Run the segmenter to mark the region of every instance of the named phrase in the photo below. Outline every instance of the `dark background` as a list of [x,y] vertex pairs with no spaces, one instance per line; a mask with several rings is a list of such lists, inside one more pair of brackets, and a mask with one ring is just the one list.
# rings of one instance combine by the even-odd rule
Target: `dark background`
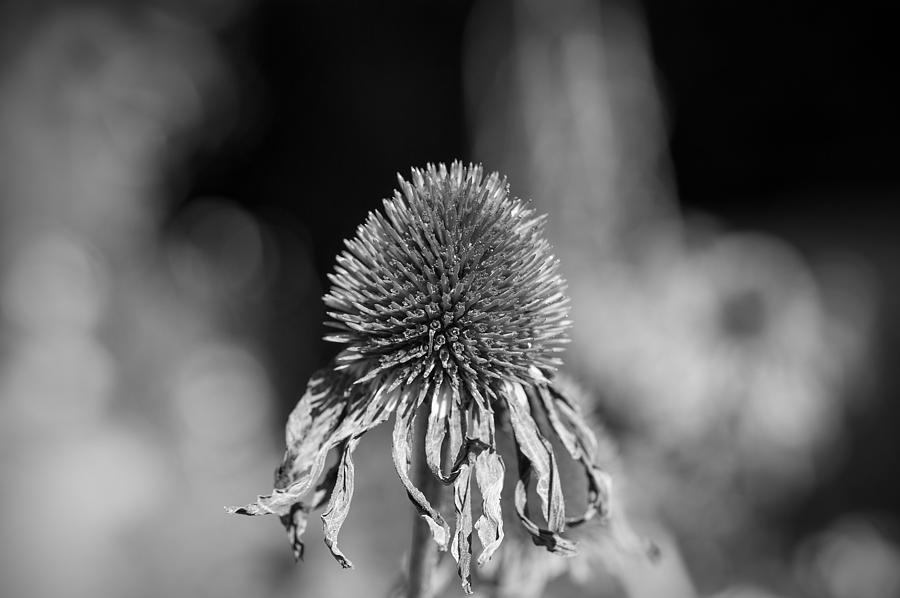
[[[716,2],[670,2],[645,0],[641,4],[668,110],[671,152],[680,199],[686,207],[698,207],[724,216],[738,226],[774,225],[798,211],[822,224],[827,219],[859,218],[857,226],[890,225],[892,192],[897,188],[896,141],[900,128],[893,74],[897,65],[888,15],[875,2],[854,4],[802,2],[760,3],[739,8]],[[193,191],[228,190],[253,207],[284,206],[317,225],[312,233],[325,255],[321,265],[326,270],[338,244],[334,232],[346,235],[394,181],[391,173],[425,161],[469,159],[462,99],[462,43],[471,2],[302,3],[272,0],[255,4],[246,16],[221,35],[227,47],[248,64],[247,83],[256,86],[256,114],[234,140],[205,162],[195,178]]]

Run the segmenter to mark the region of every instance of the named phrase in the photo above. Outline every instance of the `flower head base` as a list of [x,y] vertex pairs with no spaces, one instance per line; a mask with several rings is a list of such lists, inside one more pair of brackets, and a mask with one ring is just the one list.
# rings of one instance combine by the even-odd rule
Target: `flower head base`
[[[566,341],[568,300],[558,264],[542,234],[544,218],[508,194],[507,185],[496,173],[484,179],[481,168],[454,163],[449,170],[444,166],[413,169],[411,182],[400,179],[401,192],[384,202],[384,214],[372,212],[338,258],[331,289],[324,299],[334,333],[325,338],[346,345],[330,368],[315,374],[286,425],[287,449],[272,493],[232,512],[252,515],[273,513],[282,517],[298,559],[302,554],[301,538],[310,509],[324,506],[325,542],[342,566],[352,566],[337,546],[337,534],[348,512],[353,486],[352,454],[362,434],[395,414],[393,457],[399,477],[441,549],[450,548],[468,592],[473,527],[483,547],[477,561],[480,565],[490,559],[504,537],[500,502],[505,466],[495,444],[495,421],[512,428],[519,465],[514,507],[534,542],[560,554],[573,553],[574,545],[559,533],[598,514],[607,515],[610,479],[595,463],[596,442],[572,403],[549,382]],[[457,527],[452,535],[448,523],[409,477],[415,416],[421,407],[429,408],[424,442],[426,463],[435,477],[453,488]],[[588,479],[588,510],[582,516],[567,520],[554,452],[537,422],[541,421],[557,435],[571,456],[583,465]],[[533,475],[545,524],[536,523],[529,514],[527,494]],[[470,489],[473,478],[482,495],[482,513],[473,526]],[[331,449],[340,450],[340,460],[316,487]]]

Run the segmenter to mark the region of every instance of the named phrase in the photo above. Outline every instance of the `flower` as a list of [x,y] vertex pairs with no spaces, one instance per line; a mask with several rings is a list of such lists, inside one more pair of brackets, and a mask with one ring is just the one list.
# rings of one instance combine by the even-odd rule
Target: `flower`
[[[514,502],[518,518],[536,544],[560,554],[574,554],[574,543],[559,534],[599,514],[607,517],[610,480],[593,459],[597,442],[573,403],[551,383],[570,327],[565,283],[543,232],[544,217],[509,195],[507,183],[495,173],[484,179],[481,167],[456,163],[413,170],[411,183],[399,177],[400,191],[384,202],[384,213],[372,212],[338,257],[330,291],[324,298],[333,333],[325,339],[345,345],[330,367],[315,374],[286,424],[286,452],[271,494],[230,512],[250,515],[277,514],[288,531],[296,559],[303,555],[302,535],[311,509],[323,507],[324,540],[342,567],[353,566],[338,547],[338,533],[348,511],[353,489],[353,452],[363,434],[395,414],[393,456],[396,470],[413,504],[428,524],[439,547],[454,556],[465,591],[470,592],[471,537],[474,526],[483,548],[476,562],[485,564],[504,538],[501,498],[505,464],[497,450],[495,421],[512,430],[519,470]],[[428,413],[424,442],[427,467],[444,484],[453,487],[456,527],[452,535],[447,522],[409,476],[415,417],[420,410]],[[553,430],[572,458],[582,465],[589,483],[586,513],[567,519],[555,456],[541,428]],[[531,477],[540,500],[543,525],[533,520],[527,506]],[[470,492],[473,476],[482,496],[481,515],[473,526]],[[331,450],[338,449],[340,459],[315,488]]]

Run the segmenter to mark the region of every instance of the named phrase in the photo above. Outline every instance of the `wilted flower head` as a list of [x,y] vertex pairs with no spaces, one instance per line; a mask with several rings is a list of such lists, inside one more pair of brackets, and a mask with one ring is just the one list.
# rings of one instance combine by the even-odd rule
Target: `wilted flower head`
[[[384,213],[372,212],[338,257],[331,289],[325,297],[330,325],[337,331],[326,339],[346,345],[330,367],[315,374],[286,425],[287,449],[271,494],[233,512],[251,515],[277,513],[289,532],[296,558],[302,555],[301,539],[310,509],[323,506],[324,540],[343,567],[352,566],[337,545],[337,534],[348,512],[353,486],[353,452],[362,435],[394,414],[393,455],[397,473],[440,548],[452,550],[465,589],[469,592],[472,522],[470,489],[473,476],[482,496],[482,514],[474,524],[483,548],[477,563],[488,561],[504,537],[500,500],[505,466],[495,444],[495,420],[512,429],[520,475],[515,492],[515,506],[519,519],[535,543],[557,553],[572,554],[575,545],[559,533],[607,510],[609,479],[593,461],[597,443],[574,406],[550,381],[566,341],[568,300],[558,264],[542,234],[544,218],[510,195],[505,181],[495,173],[483,179],[481,167],[454,163],[449,170],[444,165],[413,170],[411,183],[400,178],[400,191],[384,203]],[[421,407],[429,412],[424,441],[426,463],[434,476],[453,489],[457,525],[453,535],[446,520],[409,478],[414,418]],[[538,422],[551,429],[588,475],[588,505],[586,513],[567,520],[555,455]],[[533,475],[544,521],[535,522],[529,513],[527,492]],[[319,485],[329,452],[337,448],[341,457]]]

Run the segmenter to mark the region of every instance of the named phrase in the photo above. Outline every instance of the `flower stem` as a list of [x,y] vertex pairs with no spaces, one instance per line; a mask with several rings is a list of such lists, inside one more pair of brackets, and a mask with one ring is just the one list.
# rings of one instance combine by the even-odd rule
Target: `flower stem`
[[[407,598],[432,598],[433,582],[433,576],[438,560],[438,547],[432,536],[431,530],[424,518],[416,514],[414,520],[409,559]],[[434,477],[427,464],[423,450],[419,450],[416,462],[416,485],[435,509],[440,512],[443,492],[443,488],[440,481]],[[422,434],[416,434],[420,438],[424,438],[424,428],[428,418],[429,406],[426,401],[420,421],[422,422]]]

